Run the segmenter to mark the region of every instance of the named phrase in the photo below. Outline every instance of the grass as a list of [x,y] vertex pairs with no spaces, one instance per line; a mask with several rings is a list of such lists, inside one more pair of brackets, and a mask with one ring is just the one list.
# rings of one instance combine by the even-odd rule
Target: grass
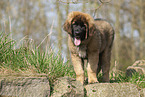
[[74,77],[75,75],[73,74],[75,74],[73,70],[72,66],[68,66],[68,62],[64,63],[63,64],[63,60],[60,56],[60,54],[57,54],[52,51],[46,52],[47,51],[43,51],[39,48],[35,48],[31,49],[26,47],[21,47],[17,49],[13,49],[16,44],[16,42],[15,41],[8,38],[9,36],[10,35],[5,35],[2,31],[0,34],[0,70],[1,75],[2,74],[10,74],[14,73],[25,74],[43,74],[48,76],[50,80],[50,81],[54,81],[56,78],[66,76]]
[[[30,75],[33,74],[35,75],[40,74],[45,75],[48,77],[49,77],[50,82],[54,82],[57,78],[65,76],[67,76],[75,78],[75,74],[73,68],[73,67],[68,65],[68,62],[64,63],[63,62],[63,58],[59,57],[62,55],[54,53],[54,51],[42,51],[41,49],[37,48],[33,48],[21,47],[17,49],[14,49],[14,47],[17,43],[13,40],[9,39],[9,36],[2,32],[0,32],[0,74],[16,74],[14,73],[23,74],[21,75],[26,74]],[[140,88],[145,88],[145,76],[143,75],[135,74],[131,77],[128,77],[124,74],[126,73],[121,73],[115,74],[117,73],[111,73],[110,79],[111,79],[110,83],[115,83],[113,82],[119,83],[128,82],[132,83],[136,85]],[[100,73],[99,77],[101,80],[102,75]],[[87,74],[86,72],[85,70],[85,74]]]
[[114,82],[118,83],[122,83],[129,82],[133,84],[137,85],[138,89],[143,88],[145,88],[145,75],[140,75],[139,73],[135,73],[130,77],[126,76],[126,74],[122,72],[121,72],[117,74],[116,74],[112,72],[110,78],[110,83],[114,83]]

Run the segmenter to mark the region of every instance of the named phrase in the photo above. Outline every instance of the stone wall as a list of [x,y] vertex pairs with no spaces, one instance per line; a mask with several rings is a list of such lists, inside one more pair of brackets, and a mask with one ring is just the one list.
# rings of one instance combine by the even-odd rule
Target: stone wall
[[40,77],[35,78],[23,77],[1,77],[0,80],[0,96],[5,96],[14,97],[18,96],[19,97],[46,97],[50,95],[50,88],[48,79],[46,77],[42,77],[38,78]]
[[[0,74],[0,97],[17,97],[15,96],[22,97],[145,97],[145,88],[143,89],[138,89],[137,86],[134,85],[130,83],[100,83],[85,85],[84,86],[79,82],[72,78],[66,77],[58,78],[58,80],[50,87],[49,81],[47,77],[25,77],[7,76],[1,76]],[[138,60],[140,61],[136,61],[133,65],[128,67],[126,71],[126,75],[128,76],[132,76],[134,73],[138,73],[144,75],[145,73],[145,60]]]
[[[0,79],[0,97],[17,97],[15,96],[22,97],[145,97],[145,89],[141,89],[140,92],[135,85],[128,83],[99,83],[86,85],[84,86],[79,82],[72,78],[66,77],[59,78],[55,83],[54,81],[54,86],[51,88],[54,90],[50,90],[49,82],[48,78],[44,77],[38,77],[34,78],[24,77],[23,78],[17,77],[9,77],[3,78],[5,77],[1,78]],[[52,91],[51,93],[49,92]]]

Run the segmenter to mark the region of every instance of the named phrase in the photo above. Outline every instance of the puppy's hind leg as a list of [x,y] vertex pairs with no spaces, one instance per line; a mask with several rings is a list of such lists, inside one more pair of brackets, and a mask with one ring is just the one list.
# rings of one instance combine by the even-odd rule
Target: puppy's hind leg
[[98,82],[96,74],[98,66],[99,57],[99,53],[97,52],[91,52],[93,53],[89,53],[88,56],[88,65],[87,69],[88,77],[88,83],[94,83]]
[[100,61],[102,67],[103,77],[102,81],[105,82],[109,82],[109,73],[110,67],[111,53],[111,49],[107,49],[101,54],[100,58],[101,56]]

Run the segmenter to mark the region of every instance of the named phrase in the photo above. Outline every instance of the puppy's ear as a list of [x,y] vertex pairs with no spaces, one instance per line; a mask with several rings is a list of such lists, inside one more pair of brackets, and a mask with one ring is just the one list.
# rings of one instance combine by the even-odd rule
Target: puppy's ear
[[95,25],[93,24],[91,24],[87,25],[89,24],[85,24],[86,28],[86,32],[85,39],[88,39],[89,36],[93,36],[94,34],[97,30]]
[[85,39],[88,39],[89,33],[89,29],[88,24],[84,23],[86,24],[84,24],[86,28],[86,32]]
[[63,26],[63,29],[67,32],[69,32],[67,33],[72,35],[71,22],[70,22],[67,20],[66,20]]

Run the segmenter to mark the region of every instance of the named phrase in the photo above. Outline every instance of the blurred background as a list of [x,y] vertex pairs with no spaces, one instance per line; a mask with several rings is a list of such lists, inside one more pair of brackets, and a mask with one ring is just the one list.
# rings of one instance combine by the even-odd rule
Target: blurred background
[[[36,47],[40,47],[44,52],[46,48],[48,52],[52,49],[57,53],[61,53],[61,57],[63,58],[65,62],[70,59],[70,55],[67,44],[67,34],[62,28],[63,24],[65,21],[69,12],[76,11],[81,11],[90,14],[94,18],[102,18],[106,20],[111,23],[115,30],[115,37],[114,44],[112,52],[112,58],[111,62],[112,66],[111,69],[114,65],[120,70],[125,70],[128,66],[133,64],[137,60],[145,59],[145,9],[145,0],[112,0],[108,3],[102,3],[98,0],[0,0],[0,31],[6,33],[10,33],[10,38],[16,40],[17,44],[14,49],[16,49],[21,46],[30,47],[33,43]],[[110,0],[101,0],[105,2]]]

